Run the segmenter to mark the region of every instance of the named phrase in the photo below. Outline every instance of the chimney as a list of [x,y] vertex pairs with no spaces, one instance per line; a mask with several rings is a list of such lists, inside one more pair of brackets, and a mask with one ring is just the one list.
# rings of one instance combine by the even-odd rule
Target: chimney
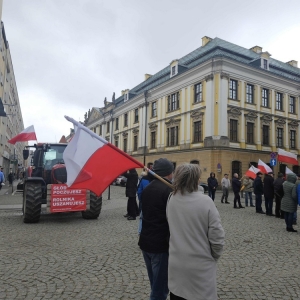
[[249,49],[256,53],[261,53],[262,51],[262,47],[258,46],[255,46]]
[[121,91],[121,95],[123,95],[129,92],[129,89],[126,89]]
[[298,67],[298,62],[294,60],[290,60],[292,61],[287,62],[287,64],[291,65],[291,66],[299,68]]
[[212,39],[212,38],[205,36],[203,37],[202,38],[202,47],[209,43]]
[[145,81],[151,77],[153,75],[149,74],[145,74]]

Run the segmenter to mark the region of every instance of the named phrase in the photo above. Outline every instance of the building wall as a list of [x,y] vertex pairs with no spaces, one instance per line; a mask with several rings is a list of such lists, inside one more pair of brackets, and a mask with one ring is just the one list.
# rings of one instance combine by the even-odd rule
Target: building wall
[[[174,76],[168,81],[148,91],[147,96],[139,95],[118,107],[114,107],[113,103],[109,103],[109,107],[103,109],[113,112],[113,119],[119,117],[119,131],[113,130],[113,143],[118,140],[118,147],[124,150],[124,137],[128,141],[127,152],[145,163],[151,162],[160,157],[166,157],[178,165],[184,162],[198,160],[203,171],[203,176],[208,176],[211,171],[218,173],[216,178],[221,179],[223,172],[232,173],[233,161],[241,162],[240,173],[244,173],[249,167],[249,162],[256,162],[260,159],[266,162],[270,162],[270,152],[277,152],[277,128],[283,128],[283,144],[281,148],[299,155],[300,142],[299,117],[299,85],[294,81],[282,78],[264,70],[256,68],[224,58],[214,58],[181,74]],[[104,111],[102,116],[88,120],[87,127],[96,128],[104,119],[109,120],[108,113]],[[172,146],[168,145],[168,134],[171,128],[178,128],[178,143]],[[179,95],[179,107],[168,112],[168,99],[174,95]],[[269,126],[269,145],[262,145],[262,125]],[[195,141],[194,134],[195,122],[201,122],[202,137],[199,141]],[[262,88],[269,90],[269,107],[262,107]],[[232,141],[230,128],[231,120],[237,120],[237,139]],[[202,83],[202,100],[195,103],[195,88],[198,83]],[[283,110],[276,110],[276,92],[283,94]],[[237,84],[236,99],[230,98],[230,83],[233,79]],[[253,103],[247,103],[247,84],[253,86]],[[247,141],[247,129],[252,123],[254,131],[253,142]],[[290,130],[296,131],[296,147],[292,149],[290,143]],[[289,96],[295,97],[295,113],[289,113]],[[138,138],[138,151],[133,151],[133,139],[136,134]],[[156,147],[151,147],[151,132],[155,132],[156,140]],[[134,123],[134,109],[139,109],[139,122]],[[152,115],[152,103],[156,103],[157,116]],[[124,116],[127,112],[128,116],[128,126],[124,127]],[[146,142],[143,136],[146,128]],[[107,137],[111,134],[104,131]],[[222,168],[216,168],[219,163]],[[170,68],[175,65],[172,61]]]

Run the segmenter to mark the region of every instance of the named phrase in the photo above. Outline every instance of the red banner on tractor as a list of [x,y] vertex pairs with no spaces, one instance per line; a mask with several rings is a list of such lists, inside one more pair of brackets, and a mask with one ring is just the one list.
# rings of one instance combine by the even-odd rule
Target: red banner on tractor
[[61,212],[80,211],[86,211],[86,205],[87,189],[78,189],[70,188],[65,184],[51,184],[51,199],[50,212],[53,213]]

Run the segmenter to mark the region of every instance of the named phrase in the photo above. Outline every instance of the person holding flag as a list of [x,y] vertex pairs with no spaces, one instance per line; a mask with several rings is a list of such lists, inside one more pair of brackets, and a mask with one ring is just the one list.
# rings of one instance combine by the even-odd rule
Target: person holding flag
[[262,204],[263,186],[262,180],[261,178],[263,174],[261,173],[263,172],[257,172],[256,177],[253,184],[254,189],[254,193],[256,197],[256,213],[265,214],[265,213],[262,209]]

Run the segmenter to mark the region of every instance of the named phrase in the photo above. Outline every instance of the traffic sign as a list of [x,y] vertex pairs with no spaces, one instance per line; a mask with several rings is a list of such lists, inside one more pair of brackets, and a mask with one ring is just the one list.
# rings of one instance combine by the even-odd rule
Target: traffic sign
[[277,164],[277,160],[275,159],[271,159],[270,162],[270,166],[276,166]]
[[271,159],[276,159],[277,153],[276,152],[272,152],[270,155]]

